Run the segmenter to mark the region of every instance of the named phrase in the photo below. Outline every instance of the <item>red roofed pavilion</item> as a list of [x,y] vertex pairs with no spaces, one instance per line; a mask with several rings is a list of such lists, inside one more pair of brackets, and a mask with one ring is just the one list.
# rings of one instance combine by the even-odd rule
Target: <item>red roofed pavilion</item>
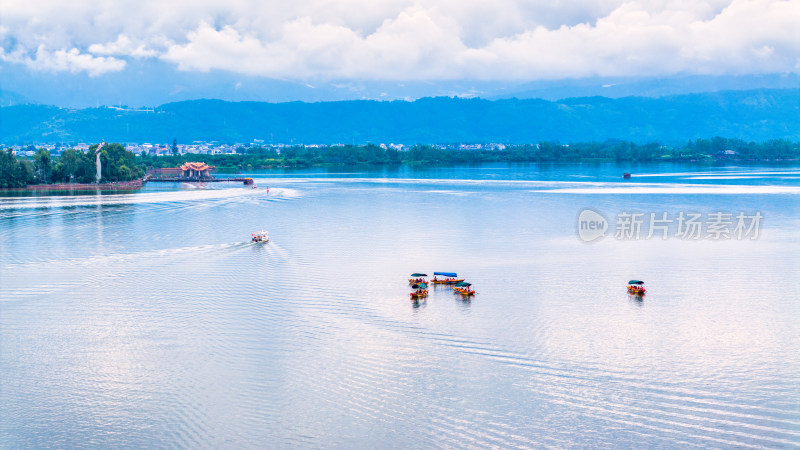
[[217,168],[213,166],[209,166],[205,163],[201,162],[187,162],[180,166],[183,177],[194,178],[209,178],[211,170]]
[[159,178],[175,178],[198,179],[207,179],[212,177],[210,172],[217,168],[214,166],[210,166],[202,162],[186,162],[179,167],[167,168],[155,168],[148,170],[148,173]]

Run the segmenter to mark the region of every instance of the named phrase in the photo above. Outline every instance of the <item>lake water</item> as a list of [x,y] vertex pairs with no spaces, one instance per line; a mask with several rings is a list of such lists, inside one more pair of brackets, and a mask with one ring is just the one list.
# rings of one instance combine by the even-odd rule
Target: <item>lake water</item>
[[[260,189],[244,189],[239,184],[180,185],[152,184],[133,194],[0,198],[0,447],[348,447],[798,447],[800,440],[800,168],[796,166],[704,167],[671,164],[630,166],[606,165],[497,165],[451,168],[253,173]],[[433,286],[426,302],[409,301],[408,275],[417,272],[452,271],[472,282],[478,295],[465,301],[446,287]],[[748,235],[706,238],[711,213],[731,214],[733,232],[737,215],[762,218]],[[647,239],[650,214],[674,220],[681,214],[701,213],[701,239],[678,238],[677,220]],[[587,243],[578,234],[578,216],[587,207],[608,221],[606,236]],[[640,237],[617,235],[626,213],[644,214]],[[624,287],[631,278],[647,281],[644,299],[628,295]],[[265,227],[273,241],[265,245],[247,243],[251,233]],[[624,170],[634,172],[632,180],[621,180]]]

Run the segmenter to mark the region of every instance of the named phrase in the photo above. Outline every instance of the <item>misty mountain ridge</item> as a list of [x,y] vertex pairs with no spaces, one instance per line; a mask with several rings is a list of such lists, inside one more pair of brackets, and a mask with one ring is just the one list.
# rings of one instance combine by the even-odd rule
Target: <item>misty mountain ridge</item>
[[305,103],[230,102],[221,100],[192,100],[169,103],[150,109],[99,108],[69,109],[38,105],[15,105],[0,108],[0,140],[3,144],[69,142],[148,142],[161,143],[203,141],[247,143],[259,138],[266,144],[353,144],[389,142],[408,144],[467,143],[529,143],[543,140],[569,142],[621,139],[639,142],[679,143],[691,139],[718,136],[759,141],[778,138],[800,140],[800,89],[760,89],[744,91],[728,91],[660,97],[580,97],[554,101],[539,99],[422,98],[415,101],[387,101],[363,100]]
[[289,80],[251,76],[218,70],[203,72],[181,71],[159,60],[130,60],[126,70],[93,77],[83,73],[36,71],[0,62],[0,85],[3,91],[13,94],[13,98],[0,97],[0,106],[29,103],[75,108],[87,108],[105,105],[128,105],[132,107],[150,107],[180,101],[210,98],[232,101],[288,102],[292,101],[319,102],[351,100],[414,100],[426,97],[451,97],[495,99],[530,99],[539,98],[552,101],[575,97],[598,96],[617,98],[632,96],[657,97],[729,90],[780,89],[800,89],[800,75],[792,73],[726,76],[680,74],[657,77],[594,77],[532,81],[462,80],[412,80],[392,81],[347,79],[339,80]]

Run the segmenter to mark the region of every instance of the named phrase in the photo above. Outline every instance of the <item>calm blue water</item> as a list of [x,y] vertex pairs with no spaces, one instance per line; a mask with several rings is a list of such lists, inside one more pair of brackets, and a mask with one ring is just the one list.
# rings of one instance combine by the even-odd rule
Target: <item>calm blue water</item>
[[[798,447],[800,440],[800,168],[796,166],[711,167],[594,165],[494,166],[381,170],[316,170],[254,174],[260,190],[222,183],[205,186],[153,184],[134,194],[0,198],[0,447],[403,447]],[[762,216],[757,239],[679,239],[671,228],[668,238],[614,239],[617,217],[624,212],[668,214],[721,212]],[[407,275],[413,272],[454,271],[470,280],[479,294],[464,301],[444,287],[433,288],[427,301],[410,302]],[[578,238],[577,217],[589,207],[611,222],[607,236],[587,244]],[[630,278],[646,280],[648,292],[643,300],[628,295],[624,287]],[[246,243],[251,232],[267,228],[273,241],[265,246]],[[635,173],[631,180],[620,179],[625,170]]]

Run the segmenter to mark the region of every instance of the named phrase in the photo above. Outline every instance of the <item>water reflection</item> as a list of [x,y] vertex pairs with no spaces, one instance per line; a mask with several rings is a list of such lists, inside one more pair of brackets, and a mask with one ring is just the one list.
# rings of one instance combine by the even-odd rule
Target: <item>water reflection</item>
[[628,294],[627,293],[629,302],[635,304],[640,307],[644,306],[644,296],[632,294]]
[[[800,278],[796,232],[800,195],[785,193],[733,194],[661,194],[609,195],[603,190],[630,166],[530,166],[383,170],[380,180],[369,173],[319,172],[259,177],[256,183],[277,186],[269,195],[233,188],[145,191],[131,195],[0,199],[0,355],[0,433],[3,447],[77,447],[89,442],[101,447],[385,447],[388,441],[397,447],[800,447],[800,351],[800,309],[796,280]],[[575,234],[575,213],[590,205],[605,211],[659,211],[666,206],[695,211],[758,210],[769,219],[759,240],[750,242],[616,241],[611,237],[587,246]],[[476,297],[457,296],[449,285],[432,285],[429,298],[410,300],[406,276],[419,268],[456,268],[480,289]],[[531,193],[531,184],[585,180],[597,188],[590,194]],[[670,185],[702,171],[659,165],[637,167],[634,172],[671,175],[643,177]],[[633,276],[644,278],[660,297],[623,299],[619,282]],[[250,233],[264,227],[274,239],[267,245],[249,244]],[[715,286],[713,295],[698,296],[695,286]],[[754,267],[758,268],[759,286],[752,283]]]
[[462,313],[467,315],[471,313],[472,300],[472,296],[466,296],[456,295],[456,299],[457,303],[460,307],[459,309]]

